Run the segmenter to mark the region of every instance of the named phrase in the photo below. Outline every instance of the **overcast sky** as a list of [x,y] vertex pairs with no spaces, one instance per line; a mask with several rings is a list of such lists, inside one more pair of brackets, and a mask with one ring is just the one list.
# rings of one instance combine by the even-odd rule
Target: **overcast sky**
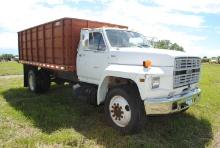
[[40,0],[1,0],[0,11],[0,54],[3,52],[8,52],[17,53],[17,32],[28,27],[34,26],[42,23],[63,17],[71,17],[116,23],[129,26],[129,28],[140,32],[147,36],[153,36],[159,39],[168,39],[181,45],[189,53],[200,56],[220,56],[220,0],[140,0],[65,0],[46,0],[48,1]]

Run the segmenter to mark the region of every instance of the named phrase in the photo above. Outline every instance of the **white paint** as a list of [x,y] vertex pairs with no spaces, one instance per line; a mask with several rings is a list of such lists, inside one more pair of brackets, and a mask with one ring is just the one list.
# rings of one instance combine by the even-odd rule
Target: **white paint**
[[[108,58],[109,50],[107,49],[103,51],[104,50],[97,50],[91,49],[87,46],[80,45],[79,48],[77,56],[77,72],[78,76],[81,81],[85,81],[91,83],[99,84],[100,79],[103,74],[104,71],[108,64]],[[90,32],[103,32],[100,29],[89,31],[86,31],[88,32],[82,31],[81,36],[81,40],[82,38],[82,36],[89,36],[85,34],[87,34]],[[83,43],[82,41],[79,43]]]
[[[97,29],[94,31],[100,31],[103,35],[106,45],[107,49],[101,52],[93,51],[89,49],[82,46],[81,41],[79,46],[77,58],[77,74],[80,81],[81,81],[98,85],[97,104],[102,103],[105,99],[106,94],[108,90],[107,85],[108,85],[109,77],[117,77],[129,79],[136,83],[138,87],[140,95],[142,100],[168,97],[168,95],[172,93],[173,95],[178,94],[186,87],[179,88],[174,90],[173,87],[173,82],[174,60],[177,57],[191,57],[192,55],[183,52],[166,50],[159,49],[145,48],[132,47],[128,48],[112,48],[109,43],[105,31],[106,27],[101,29]],[[156,89],[152,89],[151,85],[151,81],[153,77],[160,77],[160,86]],[[154,65],[150,68],[143,68],[143,60],[151,60]],[[194,84],[190,87],[195,88],[198,84]],[[146,82],[140,82],[140,79],[144,79]]]

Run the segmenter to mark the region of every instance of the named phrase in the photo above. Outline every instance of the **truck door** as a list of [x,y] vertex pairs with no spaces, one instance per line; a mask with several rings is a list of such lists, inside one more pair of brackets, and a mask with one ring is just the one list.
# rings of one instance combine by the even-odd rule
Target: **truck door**
[[89,37],[88,41],[85,41],[85,43],[84,48],[80,48],[78,52],[77,59],[77,72],[79,80],[85,82],[98,84],[99,81],[103,73],[105,68],[107,67],[108,61],[108,55],[105,42],[102,33],[97,31],[92,31],[94,32],[89,32]]

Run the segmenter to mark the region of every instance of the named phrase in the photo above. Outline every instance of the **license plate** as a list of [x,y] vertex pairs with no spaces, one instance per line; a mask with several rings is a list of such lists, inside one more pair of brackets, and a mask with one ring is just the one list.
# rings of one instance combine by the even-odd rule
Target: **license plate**
[[186,101],[186,104],[191,105],[192,103],[192,98],[188,98]]

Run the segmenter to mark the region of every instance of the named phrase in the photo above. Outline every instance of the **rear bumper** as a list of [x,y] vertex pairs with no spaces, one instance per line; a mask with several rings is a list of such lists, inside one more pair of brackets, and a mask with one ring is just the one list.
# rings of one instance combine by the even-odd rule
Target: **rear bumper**
[[145,109],[147,115],[165,114],[167,114],[177,112],[178,112],[187,108],[191,106],[200,100],[200,97],[201,89],[197,88],[195,89],[194,89],[185,94],[179,95],[173,96],[175,97],[168,98],[150,99],[148,99],[144,101]]

